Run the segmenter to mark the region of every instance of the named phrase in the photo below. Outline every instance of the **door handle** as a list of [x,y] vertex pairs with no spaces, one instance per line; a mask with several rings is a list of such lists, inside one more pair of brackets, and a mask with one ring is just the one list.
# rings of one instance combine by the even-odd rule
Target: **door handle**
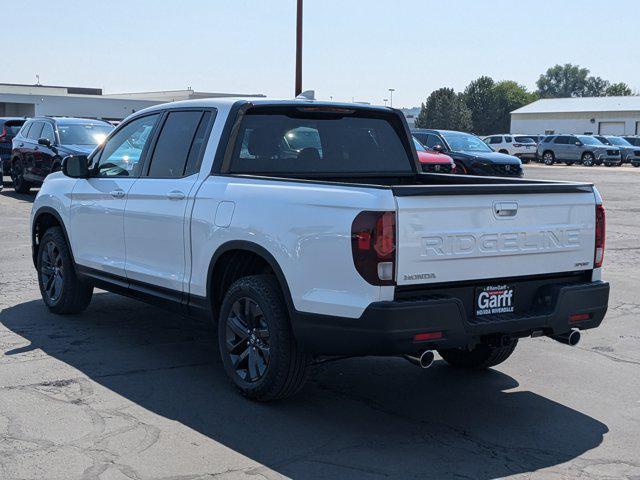
[[20,143],[19,146],[20,147],[24,147],[24,143]]
[[183,200],[186,196],[183,192],[176,190],[167,193],[167,198],[170,200]]
[[39,149],[39,147],[35,146],[34,149],[36,151],[40,150]]
[[123,190],[114,190],[110,192],[109,192],[112,197],[117,198],[124,198],[126,194],[125,193]]

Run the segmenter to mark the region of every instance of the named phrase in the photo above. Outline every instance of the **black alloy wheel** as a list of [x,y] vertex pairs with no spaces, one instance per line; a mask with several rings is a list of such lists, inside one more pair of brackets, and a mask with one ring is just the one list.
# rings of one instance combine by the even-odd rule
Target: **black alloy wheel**
[[234,302],[226,320],[226,334],[225,343],[228,354],[237,375],[246,382],[257,382],[263,377],[270,363],[270,338],[269,329],[260,306],[253,299],[246,297],[241,297]]
[[60,299],[64,289],[64,268],[62,256],[60,251],[56,244],[52,241],[48,241],[44,246],[41,258],[41,272],[40,279],[42,286],[42,290],[49,305],[56,305]]

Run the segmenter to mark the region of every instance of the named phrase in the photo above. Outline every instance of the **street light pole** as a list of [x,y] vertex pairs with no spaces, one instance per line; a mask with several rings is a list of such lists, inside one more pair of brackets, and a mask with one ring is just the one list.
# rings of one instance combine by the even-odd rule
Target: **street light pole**
[[296,54],[295,77],[295,95],[296,97],[302,93],[302,39],[303,17],[303,0],[297,0],[297,14],[296,37]]
[[392,109],[393,105],[393,92],[396,90],[393,88],[389,88],[390,96],[390,106]]

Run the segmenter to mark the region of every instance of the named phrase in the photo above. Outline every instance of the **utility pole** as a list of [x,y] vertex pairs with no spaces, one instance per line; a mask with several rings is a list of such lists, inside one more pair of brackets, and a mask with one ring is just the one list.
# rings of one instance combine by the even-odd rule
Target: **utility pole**
[[396,90],[393,88],[389,88],[390,96],[390,106],[392,109],[393,105],[393,92]]
[[296,97],[302,93],[302,42],[303,20],[303,0],[297,0],[297,14],[296,37],[296,54],[295,77],[295,95]]

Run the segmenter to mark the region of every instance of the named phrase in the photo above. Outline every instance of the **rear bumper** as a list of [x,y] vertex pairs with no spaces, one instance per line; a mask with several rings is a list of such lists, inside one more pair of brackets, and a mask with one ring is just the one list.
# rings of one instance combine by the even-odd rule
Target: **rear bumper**
[[[459,298],[445,295],[433,295],[418,299],[378,302],[370,305],[359,319],[335,317],[297,312],[293,324],[296,338],[309,353],[332,355],[385,355],[414,353],[426,349],[453,348],[476,344],[484,338],[507,335],[518,337],[530,336],[534,332],[542,332],[546,335],[566,333],[572,328],[589,329],[598,327],[606,314],[609,294],[609,283],[595,282],[569,284],[563,283],[549,284],[539,289],[534,309],[524,313],[499,315],[477,320],[469,317],[468,310]],[[415,334],[442,331],[442,339],[414,343]],[[589,319],[570,324],[569,318],[572,314],[589,314]]]

